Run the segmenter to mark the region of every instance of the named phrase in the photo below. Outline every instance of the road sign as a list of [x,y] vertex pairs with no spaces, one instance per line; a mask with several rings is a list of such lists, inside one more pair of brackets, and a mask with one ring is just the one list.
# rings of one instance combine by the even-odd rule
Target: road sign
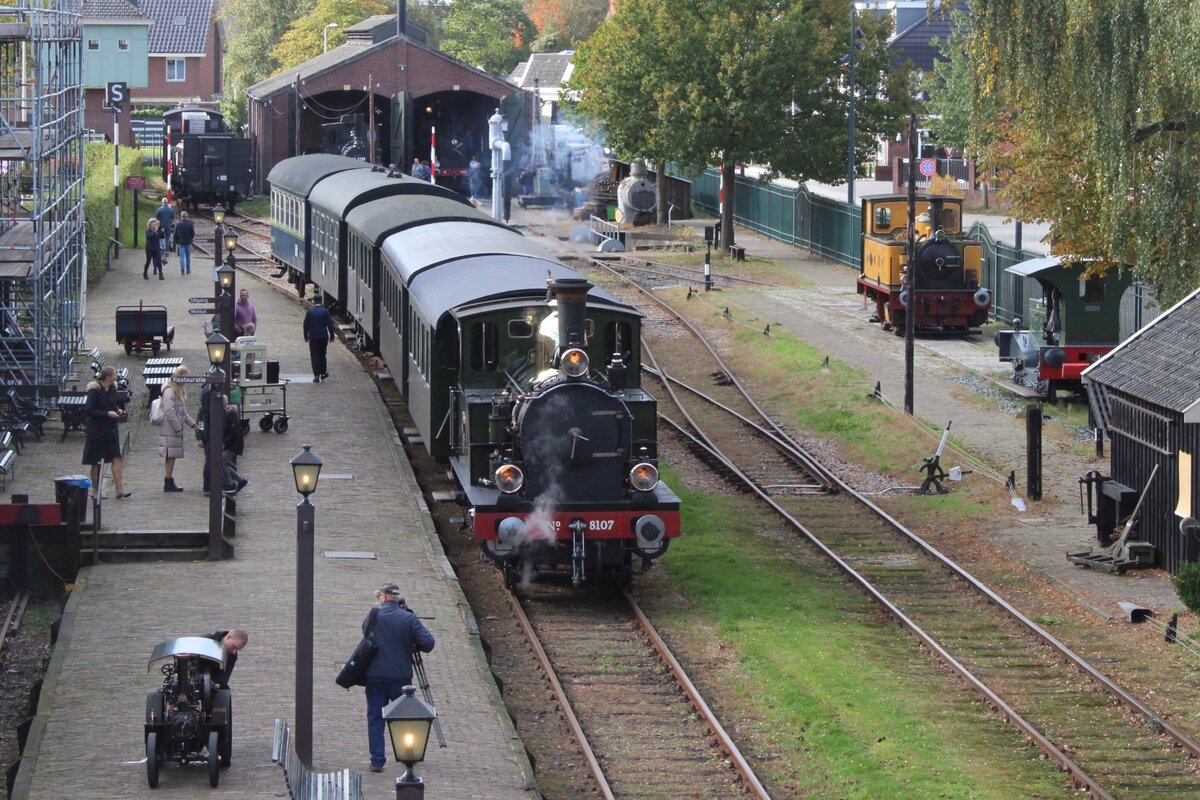
[[921,174],[926,177],[930,177],[936,173],[936,162],[931,159],[926,159],[921,161],[919,168]]
[[145,176],[139,176],[130,175],[125,178],[125,188],[132,190],[144,190],[146,187],[146,180]]
[[211,315],[215,313],[215,309],[203,308],[189,308],[189,314],[196,315],[202,315],[206,314]]
[[215,301],[213,297],[189,297],[188,302],[193,304],[206,303],[210,303]]
[[128,84],[124,82],[108,82],[106,85],[106,103],[112,109],[114,113],[122,113],[124,105],[128,99]]

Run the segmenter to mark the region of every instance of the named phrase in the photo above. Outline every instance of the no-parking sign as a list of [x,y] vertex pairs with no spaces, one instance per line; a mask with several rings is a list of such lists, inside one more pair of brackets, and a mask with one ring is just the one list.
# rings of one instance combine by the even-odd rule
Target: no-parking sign
[[936,173],[936,162],[930,158],[920,161],[919,170],[922,175],[926,177],[930,177]]

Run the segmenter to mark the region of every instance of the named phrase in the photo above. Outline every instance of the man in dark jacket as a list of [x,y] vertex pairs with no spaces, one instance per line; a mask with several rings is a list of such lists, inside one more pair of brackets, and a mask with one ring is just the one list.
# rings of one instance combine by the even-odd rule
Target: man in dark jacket
[[178,251],[181,274],[190,274],[192,247],[195,236],[194,223],[189,219],[186,211],[180,211],[179,220],[174,227],[174,242]]
[[[381,772],[386,761],[384,734],[383,708],[401,695],[403,687],[412,683],[414,653],[433,651],[435,639],[415,614],[403,605],[399,588],[395,583],[384,583],[376,593],[380,603],[374,625],[374,639],[380,648],[367,669],[365,693],[367,704],[368,736],[372,772]],[[362,626],[364,636],[368,635],[371,618],[369,613]]]
[[329,378],[327,367],[327,348],[330,340],[336,336],[337,329],[331,314],[321,303],[319,294],[312,308],[307,312],[303,322],[303,331],[304,339],[309,345],[311,363],[314,376],[313,382],[318,383]]
[[163,197],[161,205],[156,209],[155,218],[159,221],[163,238],[161,246],[164,260],[166,259],[166,253],[170,246],[171,236],[175,220],[175,215],[174,210],[167,197]]
[[230,677],[238,658],[238,654],[246,645],[248,641],[248,635],[245,630],[239,629],[219,630],[202,638],[208,638],[221,644],[224,652],[225,660],[224,670],[213,666],[211,673],[215,685],[220,689],[228,689]]

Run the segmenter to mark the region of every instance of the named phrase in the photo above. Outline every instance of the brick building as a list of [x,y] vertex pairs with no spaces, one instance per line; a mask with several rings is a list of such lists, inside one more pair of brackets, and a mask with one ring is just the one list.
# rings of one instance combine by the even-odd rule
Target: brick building
[[300,65],[247,88],[249,135],[254,142],[257,161],[255,169],[260,191],[271,168],[279,161],[298,154],[318,152],[347,152],[344,131],[350,131],[358,157],[383,165],[393,163],[406,170],[414,157],[430,159],[435,128],[439,163],[449,172],[455,159],[476,156],[489,163],[488,119],[499,108],[505,120],[506,133],[516,164],[526,151],[531,97],[514,84],[457,60],[418,41],[419,36],[397,34],[399,23],[395,15],[374,16],[346,29],[346,42]]
[[[223,88],[222,77],[224,41],[221,27],[215,16],[216,0],[85,0],[83,5],[82,32],[84,44],[85,128],[112,134],[114,116],[105,101],[105,87],[108,82],[126,82],[131,103],[134,107],[152,105],[171,107],[191,103],[214,108]],[[121,143],[130,145],[129,114],[120,117]]]

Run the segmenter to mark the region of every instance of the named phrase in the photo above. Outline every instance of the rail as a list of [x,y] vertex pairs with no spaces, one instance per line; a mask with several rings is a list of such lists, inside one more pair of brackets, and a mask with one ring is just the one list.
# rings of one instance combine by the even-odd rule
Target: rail
[[279,764],[283,769],[288,791],[293,800],[362,800],[362,773],[348,769],[331,772],[317,772],[304,765],[296,754],[289,724],[285,721],[276,719],[272,751],[272,761]]

